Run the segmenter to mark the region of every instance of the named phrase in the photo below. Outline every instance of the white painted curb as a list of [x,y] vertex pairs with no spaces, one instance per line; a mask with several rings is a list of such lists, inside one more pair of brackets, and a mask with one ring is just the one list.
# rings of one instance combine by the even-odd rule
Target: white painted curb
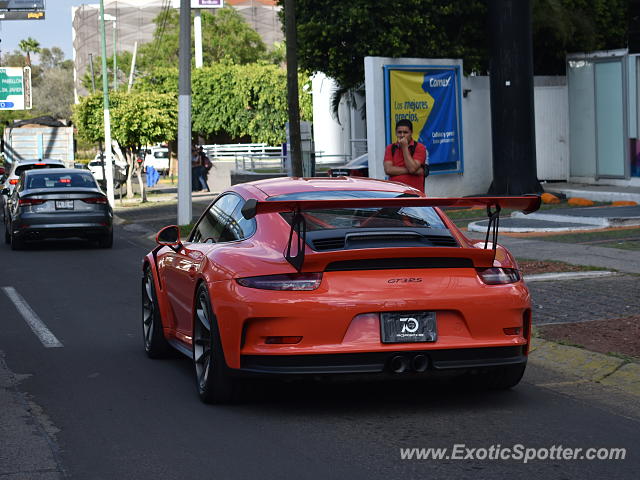
[[570,280],[603,277],[617,275],[617,272],[609,271],[584,271],[580,272],[568,272],[550,273],[526,275],[523,278],[525,282],[547,281]]

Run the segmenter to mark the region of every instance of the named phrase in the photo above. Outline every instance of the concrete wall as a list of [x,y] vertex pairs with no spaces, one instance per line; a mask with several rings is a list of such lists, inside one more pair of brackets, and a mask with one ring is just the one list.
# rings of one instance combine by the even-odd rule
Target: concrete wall
[[[428,195],[437,197],[482,194],[487,192],[493,177],[490,102],[490,79],[486,76],[470,76],[462,78],[463,97],[461,107],[464,169],[462,173],[439,174],[428,177],[426,183],[426,191]],[[569,177],[568,110],[568,95],[565,77],[535,77],[534,82],[535,120],[538,176],[541,180],[565,180]],[[399,59],[376,57],[365,57],[365,67],[367,102],[367,122],[370,175],[375,178],[384,178],[383,159],[385,145],[384,106],[384,88],[383,65],[462,65],[461,60],[443,59]]]
[[[464,171],[459,173],[431,175],[426,182],[426,192],[431,196],[461,196],[487,192],[492,178],[490,109],[489,98],[489,82],[487,77],[463,77],[461,84],[463,91],[467,91],[466,97],[463,96],[461,110],[462,116],[463,153]],[[369,167],[370,176],[374,178],[385,178],[383,163],[385,144],[384,74],[382,69],[386,65],[457,65],[462,67],[462,61],[454,59],[434,59],[365,57],[365,73]]]
[[322,158],[339,163],[343,163],[362,153],[366,153],[366,145],[351,140],[366,139],[366,124],[360,111],[364,104],[364,97],[357,95],[355,105],[350,105],[343,98],[339,106],[339,120],[334,116],[331,107],[333,94],[337,87],[336,82],[322,73],[316,73],[312,79],[313,107],[313,122],[315,149],[318,160]]

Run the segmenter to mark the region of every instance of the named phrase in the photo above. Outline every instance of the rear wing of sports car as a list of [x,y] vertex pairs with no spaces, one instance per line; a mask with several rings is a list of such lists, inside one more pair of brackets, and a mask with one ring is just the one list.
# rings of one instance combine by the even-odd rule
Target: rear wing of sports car
[[[326,209],[387,208],[420,207],[486,207],[487,214],[489,221],[485,239],[484,254],[479,255],[485,259],[482,263],[486,263],[488,256],[486,251],[489,245],[489,235],[492,234],[491,249],[491,262],[495,257],[499,225],[499,217],[501,209],[512,209],[521,211],[526,214],[534,212],[539,209],[541,202],[540,195],[528,195],[524,196],[502,197],[431,198],[407,196],[391,198],[305,200],[259,201],[252,199],[247,200],[241,212],[246,219],[252,219],[257,215],[268,213],[283,213],[288,212],[293,214],[287,247],[284,254],[285,258],[296,270],[301,271],[305,262],[306,222],[302,212],[312,210]],[[297,235],[296,248],[296,254],[292,256],[293,236],[294,231]]]

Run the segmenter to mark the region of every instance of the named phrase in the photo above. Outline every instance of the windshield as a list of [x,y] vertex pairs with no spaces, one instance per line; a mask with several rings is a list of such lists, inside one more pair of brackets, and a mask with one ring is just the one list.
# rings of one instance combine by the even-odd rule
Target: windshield
[[28,176],[26,180],[26,185],[28,189],[48,188],[68,188],[72,187],[89,188],[95,188],[96,184],[93,176],[89,173],[55,173],[52,169],[51,173],[32,175]]
[[[305,211],[303,214],[307,222],[308,231],[326,230],[340,228],[446,228],[439,216],[432,207],[373,207],[369,208],[349,208],[329,209]],[[313,192],[301,192],[270,197],[269,201],[304,200],[354,199],[375,198],[393,198],[405,196],[396,192],[364,191],[315,191]],[[293,214],[288,212],[280,214],[290,224]]]

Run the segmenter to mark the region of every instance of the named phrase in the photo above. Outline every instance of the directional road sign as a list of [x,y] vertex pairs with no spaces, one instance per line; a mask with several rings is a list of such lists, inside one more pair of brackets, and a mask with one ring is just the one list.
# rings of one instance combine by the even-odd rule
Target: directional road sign
[[31,69],[28,67],[0,67],[0,110],[23,110],[32,108],[31,101]]

